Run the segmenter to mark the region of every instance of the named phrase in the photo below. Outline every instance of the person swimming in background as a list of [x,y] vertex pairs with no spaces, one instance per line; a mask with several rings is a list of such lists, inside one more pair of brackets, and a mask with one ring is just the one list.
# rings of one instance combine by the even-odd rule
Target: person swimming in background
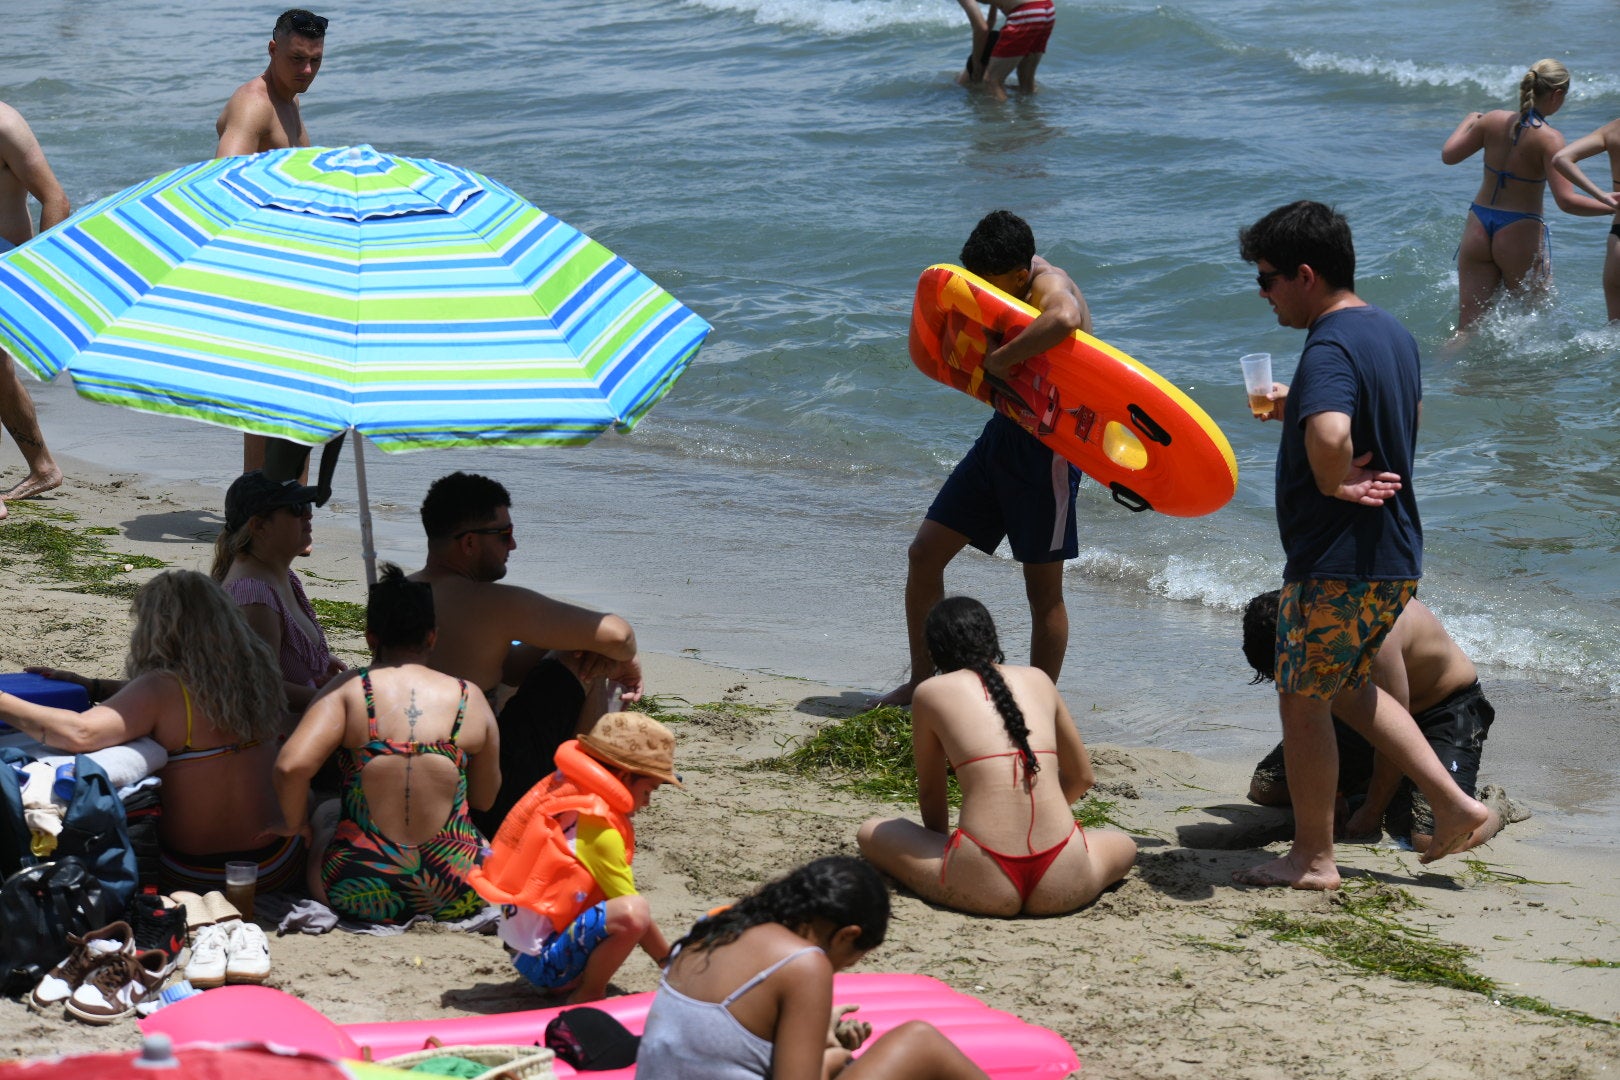
[[[1570,143],[1554,155],[1552,165],[1557,172],[1598,201],[1613,209],[1615,216],[1608,234],[1602,280],[1607,316],[1611,323],[1620,321],[1620,119],[1616,119],[1593,132]],[[1613,190],[1606,191],[1595,184],[1576,163],[1602,152],[1608,152]]]
[[[1086,905],[1127,873],[1137,857],[1135,842],[1121,831],[1080,829],[1068,808],[1093,785],[1092,765],[1073,720],[1050,678],[1038,668],[1005,666],[992,618],[982,604],[968,597],[949,597],[935,606],[926,620],[927,646],[940,673],[920,684],[912,701],[913,742],[922,825],[903,818],[867,820],[858,831],[861,854],[926,900],[971,913],[1002,916],[1064,914]],[[957,828],[948,834],[947,768],[953,765],[963,794]]]
[[1570,178],[1551,169],[1552,158],[1564,145],[1563,136],[1546,121],[1567,101],[1571,74],[1558,60],[1542,59],[1529,68],[1521,80],[1518,111],[1470,112],[1447,139],[1440,154],[1445,165],[1459,164],[1483,149],[1484,175],[1468,216],[1457,256],[1459,291],[1459,331],[1469,330],[1483,315],[1500,287],[1511,293],[1540,293],[1551,282],[1550,235],[1542,217],[1544,188],[1551,187],[1556,204],[1565,212],[1587,217],[1612,213],[1614,207],[1576,192]]
[[639,1075],[666,1080],[806,1080],[877,1078],[890,1080],[985,1080],[987,1075],[932,1025],[920,1020],[907,1021],[870,1043],[871,1025],[841,1018],[851,1007],[833,1005],[833,978],[883,942],[890,917],[890,899],[881,877],[859,859],[831,855],[808,863],[700,921],[673,948],[646,1021],[636,1060]]

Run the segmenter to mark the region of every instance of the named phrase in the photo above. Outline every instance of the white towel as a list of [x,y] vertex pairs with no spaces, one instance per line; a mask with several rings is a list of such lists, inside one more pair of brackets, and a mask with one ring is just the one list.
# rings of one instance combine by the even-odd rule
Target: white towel
[[[131,787],[160,770],[168,763],[168,753],[151,737],[143,737],[132,741],[95,751],[86,755],[105,770],[114,789],[119,790]],[[74,761],[72,756],[53,756],[40,759],[54,766]]]

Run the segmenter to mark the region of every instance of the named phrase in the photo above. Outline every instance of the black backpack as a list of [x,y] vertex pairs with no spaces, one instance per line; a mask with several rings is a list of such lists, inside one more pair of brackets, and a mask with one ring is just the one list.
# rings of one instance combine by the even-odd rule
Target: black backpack
[[72,950],[66,937],[105,927],[109,922],[107,896],[100,882],[76,856],[67,857],[23,868],[7,878],[0,888],[0,994],[15,995],[28,991]]

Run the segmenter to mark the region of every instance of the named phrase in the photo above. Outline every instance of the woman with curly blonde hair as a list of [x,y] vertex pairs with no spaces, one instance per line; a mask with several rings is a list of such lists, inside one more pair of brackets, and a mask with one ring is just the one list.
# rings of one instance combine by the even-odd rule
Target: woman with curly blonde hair
[[255,850],[254,840],[280,818],[271,779],[279,734],[289,725],[280,675],[267,644],[250,629],[232,599],[206,575],[175,569],[158,574],[138,591],[131,607],[134,619],[124,681],[87,679],[72,672],[35,668],[39,673],[85,685],[94,705],[84,713],[46,707],[0,693],[0,718],[50,747],[85,753],[149,735],[168,752],[168,762],[160,772],[163,809],[160,832],[165,887],[203,891],[223,887],[225,861],[250,859],[260,864],[259,890],[272,891],[295,879],[303,864],[303,842],[294,836]]
[[1563,136],[1546,121],[1566,102],[1572,76],[1558,60],[1544,59],[1531,66],[1520,80],[1518,109],[1469,113],[1447,139],[1440,154],[1444,164],[1459,164],[1483,150],[1484,175],[1467,218],[1457,257],[1459,288],[1459,330],[1467,330],[1484,315],[1499,287],[1513,293],[1542,291],[1550,281],[1550,237],[1542,216],[1544,191],[1550,186],[1557,205],[1566,212],[1587,217],[1613,213],[1613,207],[1578,193],[1569,178],[1551,168],[1552,157],[1564,146]]

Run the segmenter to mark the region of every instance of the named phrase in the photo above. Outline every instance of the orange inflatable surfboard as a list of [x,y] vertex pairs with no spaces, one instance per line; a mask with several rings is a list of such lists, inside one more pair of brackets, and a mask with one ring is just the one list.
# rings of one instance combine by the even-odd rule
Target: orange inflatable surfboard
[[918,283],[910,330],[909,351],[915,365],[930,377],[991,405],[1111,491],[1115,500],[1135,511],[1150,509],[1174,516],[1192,517],[1211,513],[1227,503],[1236,491],[1237,465],[1228,440],[1206,413],[1182,391],[1133,358],[1082,332],[1016,367],[1007,382],[991,378],[982,369],[985,355],[1027,328],[1039,312],[960,267],[942,263],[925,269]]

